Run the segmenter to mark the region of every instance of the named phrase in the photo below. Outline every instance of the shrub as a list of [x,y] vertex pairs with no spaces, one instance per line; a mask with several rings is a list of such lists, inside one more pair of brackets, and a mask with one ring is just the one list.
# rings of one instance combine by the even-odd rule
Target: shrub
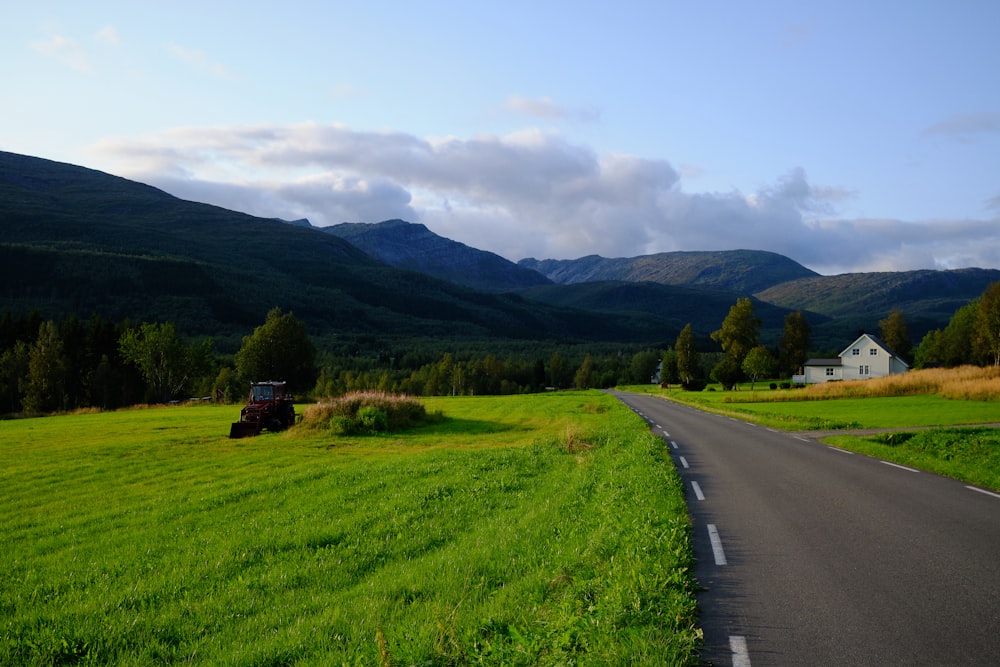
[[772,382],[771,384],[770,382],[770,389],[773,390],[777,390],[778,388],[778,387],[777,383]]
[[371,391],[347,393],[343,396],[327,399],[305,409],[302,422],[307,428],[328,429],[340,434],[349,435],[361,432],[373,433],[382,431],[403,429],[417,425],[428,420],[425,407],[416,399],[405,395]]

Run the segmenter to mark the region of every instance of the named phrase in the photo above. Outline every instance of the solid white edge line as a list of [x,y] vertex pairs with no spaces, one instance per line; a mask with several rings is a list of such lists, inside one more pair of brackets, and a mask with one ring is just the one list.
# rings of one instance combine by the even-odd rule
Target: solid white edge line
[[732,656],[732,661],[733,667],[751,667],[746,640],[744,636],[730,636],[729,639]]
[[706,499],[699,485],[696,481],[692,481],[691,484],[697,499],[697,500],[702,501]]
[[997,498],[1000,498],[1000,494],[989,491],[972,486],[967,485],[966,488],[977,492]]
[[853,455],[854,453],[847,450],[844,450],[836,447],[830,446],[828,446],[828,450],[829,449],[836,452]]
[[915,473],[919,473],[920,471],[916,469],[911,468],[901,465],[893,463],[886,461],[880,460],[880,462],[886,465],[890,466],[911,472]]
[[716,526],[712,523],[707,525],[710,540],[716,565],[726,565],[727,561]]
[[807,438],[805,438],[798,436],[792,436],[796,439],[805,442],[810,442],[811,440]]
[[690,467],[684,456],[680,456],[679,459],[683,467],[683,468],[687,469]]

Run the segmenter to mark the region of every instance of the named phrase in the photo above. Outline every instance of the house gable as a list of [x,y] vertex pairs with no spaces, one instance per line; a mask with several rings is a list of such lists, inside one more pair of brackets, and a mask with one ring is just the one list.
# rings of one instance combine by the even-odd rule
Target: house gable
[[838,355],[841,360],[843,372],[843,379],[868,379],[903,372],[909,369],[908,364],[900,358],[879,339],[872,335],[864,333]]

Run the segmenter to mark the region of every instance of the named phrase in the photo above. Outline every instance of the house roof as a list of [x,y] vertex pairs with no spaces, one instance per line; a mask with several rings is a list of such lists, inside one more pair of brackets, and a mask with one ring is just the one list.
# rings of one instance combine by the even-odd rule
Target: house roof
[[838,357],[839,358],[816,358],[808,359],[803,366],[819,366],[821,367],[842,366],[842,359]]

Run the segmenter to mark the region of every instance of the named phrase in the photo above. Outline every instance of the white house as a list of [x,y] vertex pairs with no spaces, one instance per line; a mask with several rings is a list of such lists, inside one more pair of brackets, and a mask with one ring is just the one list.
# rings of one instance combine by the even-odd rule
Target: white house
[[808,384],[825,382],[833,380],[845,380],[868,379],[906,372],[909,368],[908,364],[898,356],[876,337],[869,334],[862,334],[859,338],[841,352],[837,358],[827,359],[819,358],[807,360],[803,367],[803,375],[795,375],[792,381],[798,384]]

